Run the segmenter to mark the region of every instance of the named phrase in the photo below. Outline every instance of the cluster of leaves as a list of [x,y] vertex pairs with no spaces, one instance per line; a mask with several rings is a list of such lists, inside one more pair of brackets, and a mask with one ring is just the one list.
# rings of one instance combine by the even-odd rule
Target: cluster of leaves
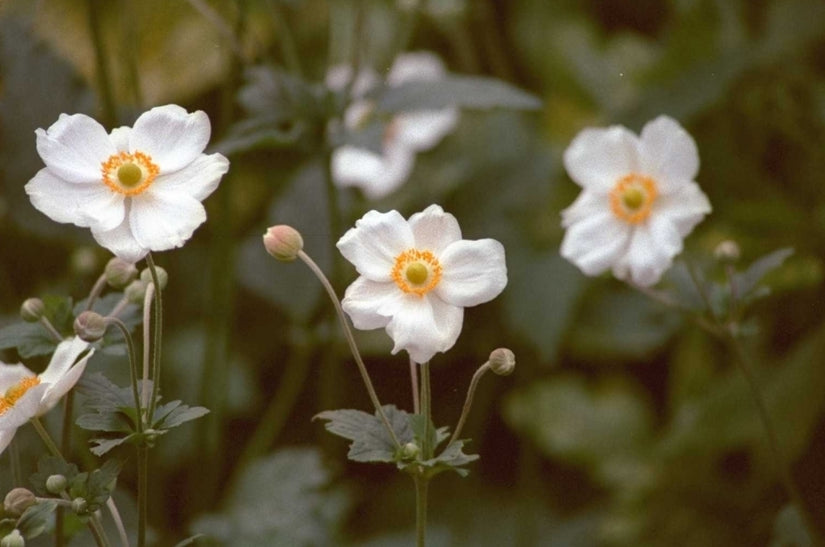
[[44,456],[38,462],[38,471],[30,477],[30,482],[36,493],[45,498],[56,494],[47,487],[47,482],[50,477],[58,475],[66,478],[66,486],[64,492],[72,500],[82,499],[84,503],[75,505],[78,516],[85,519],[95,512],[102,508],[115,489],[118,476],[122,466],[120,461],[113,459],[107,460],[101,467],[90,472],[79,472],[77,466],[67,462],[63,458],[52,456]]

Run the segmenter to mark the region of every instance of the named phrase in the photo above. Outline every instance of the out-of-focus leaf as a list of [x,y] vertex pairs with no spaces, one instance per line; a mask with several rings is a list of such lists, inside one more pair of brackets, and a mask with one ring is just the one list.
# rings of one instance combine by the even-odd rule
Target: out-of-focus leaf
[[296,547],[339,544],[338,531],[350,502],[349,493],[333,483],[333,476],[323,464],[320,454],[316,450],[295,448],[282,450],[255,462],[247,468],[241,478],[224,501],[222,512],[201,516],[190,528],[226,545],[242,547],[256,547],[262,545],[287,545]]
[[637,360],[649,357],[666,343],[681,323],[681,318],[670,310],[638,293],[626,290],[592,292],[584,302],[583,308],[576,319],[575,328],[570,331],[568,339],[568,347],[572,355],[584,361],[607,363],[614,363],[626,360]]
[[36,504],[27,508],[18,521],[16,527],[24,537],[28,540],[35,538],[45,531],[51,520],[51,514],[57,506],[57,502],[52,500],[41,500]]
[[178,426],[186,422],[202,417],[209,413],[209,410],[203,407],[190,407],[178,401],[175,401],[159,406],[155,409],[154,422],[153,427],[161,429],[170,429]]
[[534,110],[541,107],[541,101],[534,96],[503,81],[486,77],[449,74],[437,80],[429,81],[413,81],[396,86],[382,89],[377,97],[379,110],[390,112],[398,112],[416,110],[438,109],[454,106],[466,108],[483,109],[501,108]]
[[640,393],[625,381],[605,381],[595,385],[589,385],[581,378],[573,376],[564,376],[534,383],[525,389],[511,393],[505,402],[504,413],[506,420],[513,428],[529,437],[548,455],[574,463],[595,466],[601,465],[603,460],[637,452],[650,444],[652,429],[652,415],[648,404]]
[[800,514],[792,504],[788,504],[779,512],[774,523],[773,532],[773,536],[771,540],[770,547],[811,547],[813,544],[804,522]]
[[783,248],[772,252],[754,261],[744,272],[736,274],[733,279],[737,291],[740,297],[746,297],[754,291],[765,275],[778,268],[784,263],[787,258],[793,254],[793,249],[787,248]]

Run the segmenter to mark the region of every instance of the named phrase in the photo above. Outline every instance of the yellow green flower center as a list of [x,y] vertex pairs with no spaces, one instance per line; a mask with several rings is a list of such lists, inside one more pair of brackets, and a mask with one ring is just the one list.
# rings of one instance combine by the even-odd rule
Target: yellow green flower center
[[392,278],[398,287],[405,293],[423,296],[436,287],[441,279],[442,268],[438,260],[431,252],[414,249],[409,249],[397,255],[391,274]]
[[16,384],[8,389],[4,395],[0,397],[0,416],[13,407],[18,400],[30,389],[40,383],[39,377],[35,376],[30,376],[22,379]]
[[632,173],[619,179],[610,193],[610,201],[611,209],[618,218],[632,224],[638,224],[647,219],[651,212],[652,206],[658,194],[656,182],[650,177],[636,173]]
[[147,189],[155,179],[159,172],[159,168],[148,154],[140,152],[129,153],[125,152],[120,152],[111,156],[101,164],[102,177],[103,183],[113,191],[130,196],[138,195]]

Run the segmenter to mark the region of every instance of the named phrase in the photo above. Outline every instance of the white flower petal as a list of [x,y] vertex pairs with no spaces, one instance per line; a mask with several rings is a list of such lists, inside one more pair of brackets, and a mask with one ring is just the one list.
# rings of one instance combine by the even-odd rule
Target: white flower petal
[[202,201],[216,189],[222,177],[229,169],[229,161],[223,155],[222,154],[201,155],[192,162],[176,172],[168,174],[162,174],[153,182],[152,189],[153,193],[164,192],[170,190],[188,195],[198,200]]
[[464,307],[474,306],[491,300],[500,294],[508,282],[504,248],[499,241],[491,239],[483,239],[475,241],[462,240],[449,245],[439,257],[443,272],[441,280],[435,289],[435,293],[448,304]]
[[394,126],[395,138],[400,144],[417,151],[424,151],[432,148],[454,129],[458,121],[459,111],[455,108],[445,108],[438,110],[429,110],[400,113],[393,118],[392,122]]
[[41,400],[38,410],[38,415],[43,415],[54,407],[65,394],[73,388],[80,378],[85,370],[88,360],[94,352],[93,350],[82,358],[55,382],[49,385]]
[[634,228],[626,253],[613,265],[613,272],[616,277],[643,287],[648,287],[658,282],[662,274],[672,265],[673,250],[674,246],[670,235],[656,233],[646,224],[640,224]]
[[12,429],[6,430],[0,430],[0,454],[2,454],[9,445],[13,439],[16,432],[16,428]]
[[431,205],[422,212],[413,214],[408,221],[414,237],[414,247],[419,250],[429,250],[437,256],[446,248],[453,243],[461,240],[462,235],[457,219],[451,214],[446,212],[438,205]]
[[639,169],[639,143],[637,137],[625,128],[620,126],[613,126],[606,129],[585,129],[576,136],[564,153],[564,165],[571,179],[584,188],[606,194],[613,188],[618,179]]
[[443,78],[446,73],[446,70],[443,63],[439,57],[432,53],[424,51],[418,52],[410,52],[399,55],[395,60],[391,68],[387,77],[387,81],[388,85],[395,87],[411,81],[433,81]]
[[4,394],[8,389],[18,384],[24,378],[36,376],[37,375],[22,364],[18,364],[8,365],[4,363],[0,363],[0,394]]
[[114,129],[110,133],[110,139],[114,144],[118,151],[129,152],[129,144],[132,128],[127,126],[122,126]]
[[631,233],[630,225],[620,222],[609,210],[577,221],[569,226],[562,242],[560,253],[564,258],[574,263],[584,273],[589,276],[598,275],[607,270],[622,255],[629,241]]
[[62,113],[56,122],[45,131],[41,129],[36,130],[36,146],[38,153],[46,165],[56,176],[69,182],[83,183],[101,180],[101,164],[116,152],[116,148],[103,127],[95,120],[83,114],[66,115]]
[[609,202],[609,196],[585,190],[581,192],[574,202],[567,208],[561,212],[562,220],[562,227],[567,228],[573,224],[589,217],[603,213],[610,207]]
[[414,167],[415,153],[405,146],[391,145],[385,147],[383,155],[367,150],[346,145],[334,150],[332,160],[332,173],[334,182],[339,186],[346,187],[354,186],[360,188],[369,199],[373,200],[382,198],[390,194],[402,185],[406,180]]
[[411,229],[401,214],[394,210],[387,213],[380,213],[376,211],[370,211],[357,221],[355,227],[347,231],[339,240],[336,245],[344,257],[355,266],[358,273],[373,281],[382,282],[390,282],[392,269],[398,255],[414,246],[414,239]]
[[119,258],[131,263],[135,263],[145,257],[149,250],[138,243],[131,230],[128,217],[128,211],[132,205],[127,205],[127,214],[121,224],[117,227],[111,230],[103,231],[92,229],[92,235],[98,243]]
[[429,296],[419,297],[409,294],[405,300],[403,309],[396,313],[386,328],[387,332],[394,341],[393,355],[401,350],[406,350],[413,361],[420,363],[429,361],[436,353],[448,351],[455,343],[461,331],[463,320],[463,308],[448,304],[436,297]]
[[162,174],[179,170],[195,160],[202,153],[209,141],[211,130],[209,118],[203,111],[189,113],[178,105],[168,105],[154,108],[143,114],[136,121],[130,135],[130,152],[141,151],[151,156],[153,162],[159,166]]
[[396,312],[403,301],[404,294],[393,282],[385,283],[378,283],[361,276],[354,281],[347,289],[342,304],[343,309],[350,317],[354,326],[362,330],[368,330],[386,327],[390,320],[392,315]]
[[6,431],[15,429],[23,425],[38,414],[39,404],[49,385],[44,383],[41,383],[30,388],[10,407],[0,415],[0,430]]
[[132,198],[129,214],[129,222],[134,239],[140,246],[153,251],[162,251],[182,246],[192,235],[195,229],[206,220],[206,212],[200,201],[184,193],[170,191],[156,192],[151,188],[139,196]]
[[123,195],[113,192],[100,181],[92,183],[71,183],[57,177],[47,168],[43,168],[26,184],[25,189],[34,207],[56,222],[74,224],[81,227],[97,226],[101,229],[111,229],[122,222],[125,212]]
[[[77,337],[72,338],[74,339],[64,341],[58,344],[54,352],[46,369],[39,376],[41,381],[45,383],[53,384],[59,381],[73,365],[82,352],[89,348],[89,344]],[[90,357],[91,353],[83,359]]]
[[711,205],[707,197],[695,182],[683,182],[677,191],[657,198],[654,214],[664,216],[674,223],[682,237],[687,236],[692,230],[712,210]]
[[696,177],[699,169],[699,157],[697,147],[692,137],[672,118],[665,116],[660,116],[645,125],[640,136],[641,164],[642,171],[654,177],[657,181],[660,194],[665,194],[678,190],[684,181],[690,181]]

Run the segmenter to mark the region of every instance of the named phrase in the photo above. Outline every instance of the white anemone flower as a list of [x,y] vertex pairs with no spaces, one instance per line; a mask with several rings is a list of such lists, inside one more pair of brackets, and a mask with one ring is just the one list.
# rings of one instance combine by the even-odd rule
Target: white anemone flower
[[228,160],[220,154],[203,154],[210,137],[211,128],[207,115],[201,111],[190,113],[176,104],[154,108],[141,115],[132,127],[119,127],[108,134],[98,122],[83,114],[63,115],[46,130],[36,130],[37,151],[46,165],[25,186],[34,207],[56,221],[90,228],[96,241],[121,259],[134,263],[141,259],[150,251],[163,251],[183,245],[206,219],[206,212],[201,202],[216,189],[222,176],[228,169]]
[[454,345],[461,331],[463,320],[463,308],[477,305],[491,300],[501,293],[507,282],[507,272],[503,245],[494,239],[463,240],[457,219],[436,204],[406,220],[395,210],[385,213],[369,211],[338,241],[337,246],[345,258],[353,264],[360,275],[347,289],[342,304],[357,329],[384,328],[394,342],[393,354],[405,349],[416,363],[428,362],[437,352],[445,352]]
[[21,364],[10,365],[0,362],[0,453],[2,453],[11,441],[17,429],[33,418],[40,416],[51,410],[66,393],[74,387],[84,371],[88,360],[94,352],[92,348],[81,359],[77,359],[90,345],[76,336],[71,340],[62,341],[57,347],[45,371],[38,375]]
[[[417,153],[431,149],[456,127],[459,113],[455,106],[440,109],[407,111],[396,113],[384,126],[380,152],[349,145],[340,146],[332,153],[332,178],[338,186],[360,188],[369,199],[379,199],[394,192],[407,180],[413,169]],[[427,52],[405,53],[397,57],[387,76],[386,84],[390,87],[396,87],[409,82],[422,81],[435,81],[444,77],[446,70],[439,57]],[[378,76],[370,69],[363,69],[357,76],[352,87],[352,93],[356,99],[347,109],[344,116],[344,124],[349,131],[356,131],[366,123],[374,113],[375,105],[362,97],[378,84]],[[335,67],[328,73],[327,82],[332,89],[343,89],[352,77],[349,67]]]
[[699,170],[699,157],[695,141],[677,122],[666,116],[661,116],[646,124],[639,137],[620,125],[604,129],[585,129],[578,134],[564,153],[564,163],[569,176],[584,189],[573,204],[562,212],[562,226],[567,229],[561,247],[561,255],[575,264],[587,275],[594,276],[610,269],[617,278],[644,287],[654,285],[670,267],[673,259],[683,249],[683,240],[711,209],[708,199],[694,180]]

